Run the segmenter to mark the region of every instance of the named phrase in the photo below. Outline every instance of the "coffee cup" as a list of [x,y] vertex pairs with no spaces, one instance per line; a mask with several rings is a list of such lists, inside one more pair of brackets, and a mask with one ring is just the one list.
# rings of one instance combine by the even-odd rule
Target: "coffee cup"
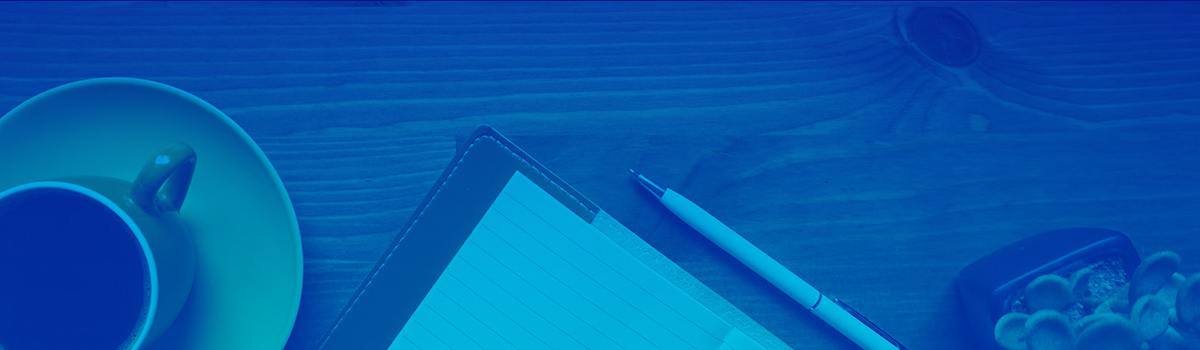
[[178,215],[191,181],[196,162],[195,152],[186,144],[175,142],[166,146],[145,164],[133,182],[108,177],[81,176],[26,183],[0,191],[0,349],[76,349],[143,350],[170,326],[184,305],[191,290],[195,269],[195,254],[192,237]]

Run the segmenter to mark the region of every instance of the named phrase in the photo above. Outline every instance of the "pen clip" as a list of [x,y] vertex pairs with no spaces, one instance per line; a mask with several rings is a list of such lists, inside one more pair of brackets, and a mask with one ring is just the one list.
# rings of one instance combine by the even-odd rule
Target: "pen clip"
[[909,350],[898,341],[865,317],[845,303],[836,298],[831,298],[834,302],[845,310],[850,314],[875,332],[894,345],[900,350]]

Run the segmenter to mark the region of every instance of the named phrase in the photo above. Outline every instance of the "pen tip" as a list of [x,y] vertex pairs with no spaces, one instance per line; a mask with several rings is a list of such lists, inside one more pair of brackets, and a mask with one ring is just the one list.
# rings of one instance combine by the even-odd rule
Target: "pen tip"
[[639,184],[640,184],[649,191],[656,197],[661,199],[665,192],[665,190],[636,171],[632,169],[629,169],[636,179]]

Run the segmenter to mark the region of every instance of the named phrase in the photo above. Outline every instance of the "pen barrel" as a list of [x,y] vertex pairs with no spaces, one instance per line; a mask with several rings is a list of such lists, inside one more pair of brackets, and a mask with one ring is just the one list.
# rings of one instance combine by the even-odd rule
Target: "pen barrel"
[[823,297],[821,302],[812,311],[816,315],[862,348],[868,350],[892,350],[903,349],[897,344],[887,339],[878,331],[867,325],[867,321],[856,317],[830,297]]
[[823,296],[814,288],[771,257],[694,203],[671,189],[667,189],[660,199],[661,203],[685,222],[755,272],[806,308],[810,309],[820,318],[863,348],[869,350],[895,350],[899,347],[893,344],[832,300],[823,300]]
[[815,307],[821,294],[814,288],[771,257],[697,205],[673,190],[667,189],[661,199],[663,204],[685,222],[769,282],[807,308]]

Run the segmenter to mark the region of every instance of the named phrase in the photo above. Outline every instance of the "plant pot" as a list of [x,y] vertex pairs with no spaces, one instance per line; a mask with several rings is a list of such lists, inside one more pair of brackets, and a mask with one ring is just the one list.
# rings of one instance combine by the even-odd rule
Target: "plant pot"
[[1127,275],[1132,275],[1141,261],[1140,257],[1128,237],[1117,231],[1095,228],[1069,228],[1041,233],[1021,240],[995,251],[972,263],[960,271],[956,282],[964,312],[980,348],[986,350],[1004,350],[996,343],[994,332],[996,323],[1003,315],[1013,311],[1013,303],[1022,296],[1025,288],[1033,279],[1046,274],[1069,275],[1076,270],[1104,261],[1118,261]]

